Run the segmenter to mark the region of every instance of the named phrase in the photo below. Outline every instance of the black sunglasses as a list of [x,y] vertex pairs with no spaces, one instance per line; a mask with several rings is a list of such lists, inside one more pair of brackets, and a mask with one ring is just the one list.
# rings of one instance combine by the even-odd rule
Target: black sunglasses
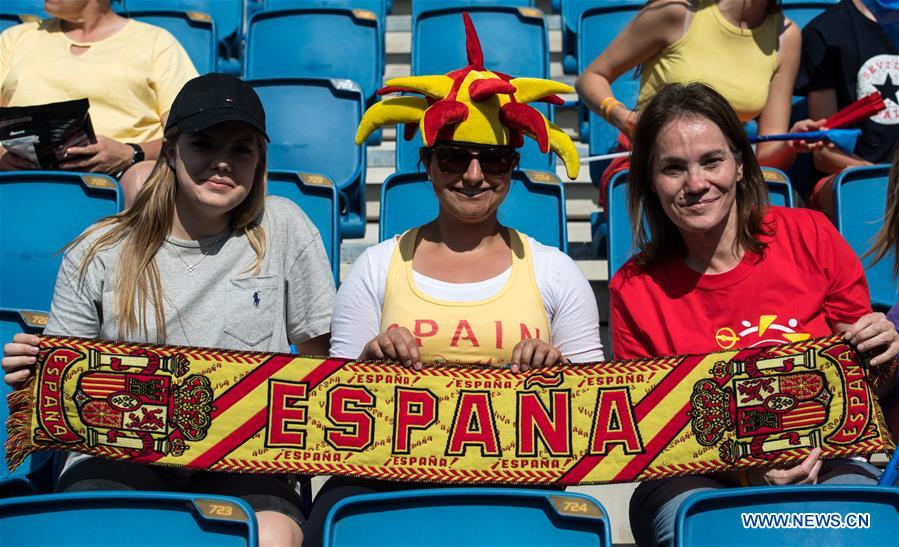
[[477,159],[482,170],[485,174],[494,176],[503,175],[511,171],[518,160],[519,154],[513,149],[505,147],[482,147],[474,154],[470,149],[458,146],[446,145],[437,145],[432,147],[439,168],[444,175],[460,175],[466,171],[473,159]]

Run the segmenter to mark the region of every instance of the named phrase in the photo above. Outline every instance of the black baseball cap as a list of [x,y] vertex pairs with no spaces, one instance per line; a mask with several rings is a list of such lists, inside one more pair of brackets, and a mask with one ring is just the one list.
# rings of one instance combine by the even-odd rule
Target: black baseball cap
[[234,76],[221,73],[209,73],[190,80],[183,87],[176,97],[169,112],[165,132],[174,127],[186,133],[195,133],[220,123],[230,121],[240,121],[250,125],[259,131],[269,140],[265,130],[265,112],[259,97],[249,84]]

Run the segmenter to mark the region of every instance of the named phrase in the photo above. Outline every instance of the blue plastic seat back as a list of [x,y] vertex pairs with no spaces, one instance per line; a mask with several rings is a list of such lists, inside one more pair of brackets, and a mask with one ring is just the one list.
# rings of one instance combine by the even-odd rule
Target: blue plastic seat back
[[[556,247],[567,252],[567,232],[564,188],[554,174],[534,171],[514,171],[508,195],[499,208],[498,216],[501,223],[530,236],[543,244]],[[438,203],[431,184],[423,173],[392,174],[382,185],[379,236],[381,241],[433,220],[438,215]]]
[[[48,456],[44,454],[40,456],[28,457],[15,471],[10,472],[6,465],[6,456],[5,445],[7,438],[6,421],[8,417],[7,395],[11,392],[11,388],[4,382],[0,381],[0,498],[16,495],[33,494],[35,489],[28,475],[42,467]],[[17,333],[40,334],[47,321],[47,316],[46,312],[30,310],[17,310],[0,307],[0,346],[10,342]],[[0,544],[4,538],[0,533]]]
[[338,189],[341,215],[340,229],[342,237],[363,237],[365,225],[365,147],[354,145],[355,133],[364,109],[364,99],[358,85],[351,81],[308,78],[249,80],[259,96],[267,113],[267,131],[271,141],[268,148],[268,165],[270,169],[319,173],[328,177]]
[[[603,52],[612,40],[619,34],[638,12],[644,3],[626,0],[596,3],[597,7],[592,7],[583,12],[579,22],[578,41],[579,54],[578,61],[578,73],[583,72],[590,63]],[[616,151],[619,131],[598,115],[588,111],[582,104],[580,117],[587,120],[587,138],[590,156],[610,153]],[[640,77],[631,70],[619,76],[612,84],[612,91],[616,99],[622,102],[629,108],[635,108],[639,91]],[[596,183],[608,162],[593,162],[590,167],[591,177]]]
[[411,55],[411,70],[413,75],[443,74],[466,66],[465,36],[462,12],[468,12],[478,33],[484,56],[484,64],[487,69],[504,73],[516,77],[549,78],[549,54],[547,28],[543,12],[535,8],[489,7],[479,7],[440,9],[424,11],[413,21]]
[[420,12],[441,8],[451,8],[462,7],[466,8],[483,6],[498,7],[531,7],[535,6],[535,0],[411,0],[411,8],[413,21]]
[[273,169],[323,173],[342,189],[358,181],[364,174],[364,151],[354,143],[355,132],[364,107],[361,91],[352,81],[304,78],[289,79],[248,80],[260,97],[267,113],[267,130],[271,140],[268,149],[268,166]]
[[246,78],[286,78],[301,77],[347,79],[355,81],[361,88],[366,101],[372,99],[381,84],[383,69],[383,59],[380,21],[375,13],[360,9],[338,8],[309,8],[257,12],[251,17],[248,26],[245,65]]
[[[518,77],[549,78],[549,53],[547,27],[541,10],[528,7],[488,6],[476,2],[467,7],[422,10],[413,20],[411,69],[413,75],[444,74],[467,65],[462,12],[469,13],[479,36],[487,69]],[[522,158],[520,165],[522,169],[554,171],[555,167],[555,155],[540,153],[537,143],[526,137],[524,146],[520,150]],[[414,171],[417,167],[421,136],[417,133],[413,140],[405,141],[402,136],[402,129],[397,127],[397,171]],[[551,105],[543,103],[531,103],[551,120],[553,116]]]
[[126,15],[139,21],[164,28],[172,34],[184,48],[199,74],[204,74],[216,71],[217,63],[218,42],[216,27],[211,17],[205,13],[189,11],[166,11],[154,10],[148,11],[133,9],[129,9]]
[[[861,258],[871,247],[877,234],[883,223],[888,183],[889,165],[879,165],[847,169],[837,176],[834,185],[834,224],[855,252]],[[897,300],[897,282],[892,270],[895,255],[892,251],[879,262],[873,266],[871,256],[862,259],[874,307],[886,312]]]
[[268,171],[267,190],[269,195],[282,196],[296,203],[310,219],[319,231],[330,262],[335,282],[339,281],[340,250],[340,237],[338,223],[339,215],[338,206],[339,200],[336,188],[328,178],[322,175],[289,171]]
[[215,25],[218,40],[224,40],[232,36],[236,38],[241,32],[243,13],[243,0],[124,0],[125,11],[176,11],[206,13],[211,17]]
[[794,203],[793,194],[793,190],[790,178],[782,171],[775,168],[763,167],[762,172],[767,184],[770,205],[782,207],[793,207]]
[[801,29],[815,17],[827,9],[839,3],[839,0],[782,0],[781,7],[785,16],[790,19]]
[[[416,131],[415,135],[409,142],[403,138],[403,131],[400,127],[397,131],[396,152],[396,172],[416,172],[419,168],[419,150],[422,145],[422,141],[420,131]],[[555,153],[544,153],[540,151],[536,141],[528,137],[524,137],[524,145],[519,149],[520,157],[519,168],[526,170],[555,171]],[[530,103],[534,107],[551,121],[553,120],[553,106],[547,103]]]
[[481,545],[518,547],[530,545],[589,546],[611,546],[609,521],[606,511],[596,500],[586,494],[521,489],[453,488],[413,490],[355,496],[342,500],[331,509],[324,523],[323,542],[324,547],[343,547],[377,545],[408,546],[425,544],[434,546]]
[[[622,171],[613,176],[609,184],[607,237],[608,255],[608,277],[610,281],[617,270],[632,256],[637,252],[633,236],[629,214],[627,193],[628,183],[627,179],[628,171]],[[774,206],[793,207],[793,190],[789,179],[782,171],[766,167],[761,169],[768,187],[770,204]]]
[[375,13],[383,28],[386,23],[386,16],[389,10],[388,2],[384,0],[248,0],[248,8],[251,14],[258,10],[279,10],[295,8],[330,7],[366,10]]
[[117,213],[123,206],[123,197],[115,180],[104,175],[42,171],[0,172],[0,256],[2,260],[0,271],[0,306],[7,308],[49,310],[55,283],[62,257],[60,250],[89,226],[104,217]]
[[242,499],[222,496],[163,492],[81,492],[12,498],[0,500],[0,541],[7,545],[57,546],[92,546],[104,544],[121,546],[142,545],[251,546],[258,545],[257,523],[251,507]]
[[16,14],[0,13],[0,32],[6,29],[17,25],[27,21],[36,19],[39,16],[24,14]]
[[50,17],[44,10],[44,4],[43,0],[3,0],[0,4],[0,13],[8,15],[33,15],[42,18]]
[[[566,73],[580,73],[580,65],[586,66],[597,56],[583,51],[584,40],[598,39],[608,43],[616,36],[617,32],[609,36],[602,35],[588,36],[581,34],[580,21],[585,12],[593,8],[620,4],[623,0],[560,0],[561,21],[563,40],[563,66]],[[646,3],[642,0],[625,0],[625,3],[637,4],[637,9]],[[591,31],[595,29],[587,29]]]
[[[899,487],[815,485],[778,487],[732,488],[698,493],[689,497],[678,509],[675,527],[675,546],[767,545],[814,546],[828,545],[853,546],[896,545],[899,527]],[[793,519],[801,525],[793,528],[761,526],[762,518],[770,519],[772,514],[776,519]],[[815,526],[822,520],[832,522],[832,526]],[[844,522],[850,526],[845,528],[834,527]],[[809,521],[812,526],[801,526]]]

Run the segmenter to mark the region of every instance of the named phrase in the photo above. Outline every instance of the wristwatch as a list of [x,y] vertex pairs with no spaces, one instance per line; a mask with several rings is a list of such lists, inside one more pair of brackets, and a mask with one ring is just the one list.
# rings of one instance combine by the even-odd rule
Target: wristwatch
[[125,143],[133,149],[132,164],[133,165],[144,160],[145,158],[145,154],[141,146],[135,143]]

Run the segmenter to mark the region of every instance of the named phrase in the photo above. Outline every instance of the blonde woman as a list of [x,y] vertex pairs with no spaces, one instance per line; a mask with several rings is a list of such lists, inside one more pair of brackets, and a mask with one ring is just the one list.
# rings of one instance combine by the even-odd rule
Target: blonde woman
[[[288,352],[292,342],[302,353],[323,355],[328,352],[330,315],[335,291],[321,237],[305,215],[292,202],[265,196],[266,143],[264,110],[255,92],[238,78],[213,73],[188,82],[172,104],[163,150],[147,183],[128,210],[96,223],[68,246],[60,271],[45,333],[133,341],[246,350]],[[75,453],[69,456],[56,488],[61,491],[124,489],[210,492],[242,497],[256,510],[262,545],[298,545],[302,542],[300,503],[290,481],[280,477],[183,471],[102,460]],[[4,349],[4,380],[11,385],[28,378],[38,350],[38,337],[19,334]]]

